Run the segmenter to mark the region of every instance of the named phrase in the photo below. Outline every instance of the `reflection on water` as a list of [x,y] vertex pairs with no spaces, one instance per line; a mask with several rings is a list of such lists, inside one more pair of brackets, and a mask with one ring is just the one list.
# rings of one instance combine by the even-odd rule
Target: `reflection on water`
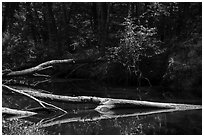
[[[65,115],[58,114],[57,112],[53,111],[48,112],[43,109],[38,109],[34,110],[41,112],[41,115],[37,115],[32,117],[26,118],[24,119],[36,122],[42,121],[42,128],[44,128],[51,134],[74,135],[118,135],[135,134],[144,135],[142,134],[150,135],[159,134],[168,135],[172,134],[175,135],[184,134],[182,135],[191,134],[202,134],[202,110],[194,110],[174,112],[162,113],[158,112],[161,110],[156,111],[148,110],[139,110],[125,109],[112,112],[108,115],[102,115],[93,109],[97,106],[93,104],[75,103],[49,102],[66,110],[69,113]],[[52,83],[52,86],[48,86],[44,89],[53,92],[54,94],[69,95],[73,95],[72,91],[76,95],[85,95],[105,97],[121,98],[138,99],[138,94],[135,93],[134,89],[124,90],[125,89],[107,90],[104,93],[104,89],[100,91],[94,89],[92,93],[91,90],[71,90],[66,86],[69,84],[58,83],[58,85]],[[29,102],[25,98],[15,99],[20,97],[16,96],[12,96],[13,99],[9,99],[8,100],[9,96],[4,96],[3,103],[9,105],[10,100],[13,104],[19,104],[13,107],[18,109],[33,108],[37,106],[36,102]],[[152,96],[150,98],[146,97],[150,100],[158,100]],[[158,96],[155,92],[155,96],[158,97]],[[59,84],[63,84],[60,87]],[[143,100],[147,100],[144,97]]]
[[153,115],[140,116],[128,117],[122,118],[104,119],[94,121],[67,121],[67,123],[57,124],[46,128],[50,133],[51,134],[59,134],[68,135],[72,134],[85,135],[113,135],[140,134],[145,134],[149,135],[160,134],[171,134],[176,135],[181,134],[185,135],[186,134],[202,134],[201,130],[202,128],[202,117],[201,110],[194,110],[192,111],[174,112],[170,113],[152,114]]

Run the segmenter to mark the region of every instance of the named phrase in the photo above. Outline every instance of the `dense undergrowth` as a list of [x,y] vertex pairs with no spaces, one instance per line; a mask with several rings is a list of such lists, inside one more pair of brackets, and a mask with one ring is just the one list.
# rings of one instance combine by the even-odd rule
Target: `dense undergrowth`
[[4,120],[3,118],[2,123],[2,134],[5,135],[47,135],[48,133],[44,130],[39,128],[38,125],[28,121],[19,119],[8,120]]

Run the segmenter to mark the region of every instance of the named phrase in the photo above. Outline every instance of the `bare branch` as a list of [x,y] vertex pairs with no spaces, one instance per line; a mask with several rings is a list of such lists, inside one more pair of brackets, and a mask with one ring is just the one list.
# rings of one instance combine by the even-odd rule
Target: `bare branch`
[[47,107],[43,104],[47,104],[45,105],[50,106],[62,111],[62,112],[66,113],[68,112],[54,105],[47,103],[36,98],[34,96],[24,92],[23,90],[18,90],[10,87],[6,85],[2,85],[2,87],[10,91],[18,93],[26,96],[34,100],[39,103],[42,107],[46,108]]
[[13,118],[11,119],[16,118],[21,118],[30,116],[34,115],[38,114],[37,113],[29,111],[25,111],[14,109],[2,107],[2,113],[11,114],[12,115],[16,115],[14,117],[10,117],[10,119]]

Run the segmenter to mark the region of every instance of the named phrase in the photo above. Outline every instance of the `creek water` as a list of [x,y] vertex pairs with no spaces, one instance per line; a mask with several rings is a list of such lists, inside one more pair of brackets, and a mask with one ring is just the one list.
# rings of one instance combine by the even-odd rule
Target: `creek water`
[[[51,134],[64,134],[62,135],[70,134],[75,135],[73,134],[82,135],[91,135],[89,134],[95,135],[99,134],[100,135],[115,135],[138,134],[155,135],[157,134],[162,135],[160,134],[169,135],[177,135],[182,134],[180,135],[191,134],[201,134],[202,123],[200,122],[202,121],[201,114],[201,110],[194,110],[192,111],[179,112],[167,113],[155,114],[143,116],[137,116],[121,118],[108,119],[104,119],[95,121],[88,122],[90,121],[77,121],[69,122],[61,124],[57,124],[46,128],[50,133]],[[91,115],[91,113],[88,113],[87,117]]]
[[[108,115],[101,114],[93,109],[97,106],[93,104],[83,103],[73,103],[59,102],[47,101],[49,102],[61,108],[62,108],[68,112],[66,115],[59,112],[54,111],[56,110],[47,111],[37,108],[36,111],[41,112],[40,115],[36,115],[31,117],[25,118],[24,119],[37,123],[41,121],[42,128],[44,128],[50,134],[54,135],[58,134],[65,135],[118,135],[135,134],[144,135],[142,134],[151,135],[187,135],[189,134],[194,135],[198,135],[202,134],[202,110],[194,110],[173,112],[163,113],[148,113],[148,115],[138,115],[136,114],[147,112],[155,112],[155,110],[143,109],[145,110],[129,109],[127,108],[115,110]],[[39,86],[40,88],[48,91],[55,94],[74,96],[84,95],[89,96],[110,97],[115,98],[147,100],[151,101],[170,102],[175,101],[173,102],[186,103],[201,104],[201,101],[193,100],[189,100],[173,98],[168,98],[163,95],[160,95],[151,88],[147,88],[141,92],[137,92],[135,88],[117,88],[97,87],[96,84],[91,86],[87,85],[87,81],[82,84],[62,82],[45,84]],[[17,102],[13,104],[19,104],[12,107],[16,108],[30,108],[37,107],[36,103],[27,99],[23,97],[16,96],[11,99],[10,97],[10,101]],[[3,97],[7,98],[6,96]]]

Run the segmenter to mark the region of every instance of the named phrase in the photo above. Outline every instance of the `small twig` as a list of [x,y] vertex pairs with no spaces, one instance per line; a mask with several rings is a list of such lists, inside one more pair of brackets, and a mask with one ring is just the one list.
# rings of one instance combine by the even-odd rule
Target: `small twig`
[[39,81],[38,81],[33,84],[30,84],[35,87],[36,86],[39,84],[47,82],[50,82],[50,79],[45,79],[47,80]]
[[3,84],[7,84],[13,81],[12,80],[11,78],[10,80],[6,80]]
[[36,73],[32,75],[38,77],[43,77],[50,78],[52,76],[48,75],[47,75]]
[[47,103],[43,101],[40,101],[49,106],[51,106],[64,112],[65,113],[66,113],[68,112],[54,105]]
[[149,79],[143,76],[142,77],[147,80],[150,86],[151,88],[152,86],[152,85],[149,80]]
[[48,69],[53,68],[53,66],[46,66],[48,67],[41,68],[37,71],[42,71]]

